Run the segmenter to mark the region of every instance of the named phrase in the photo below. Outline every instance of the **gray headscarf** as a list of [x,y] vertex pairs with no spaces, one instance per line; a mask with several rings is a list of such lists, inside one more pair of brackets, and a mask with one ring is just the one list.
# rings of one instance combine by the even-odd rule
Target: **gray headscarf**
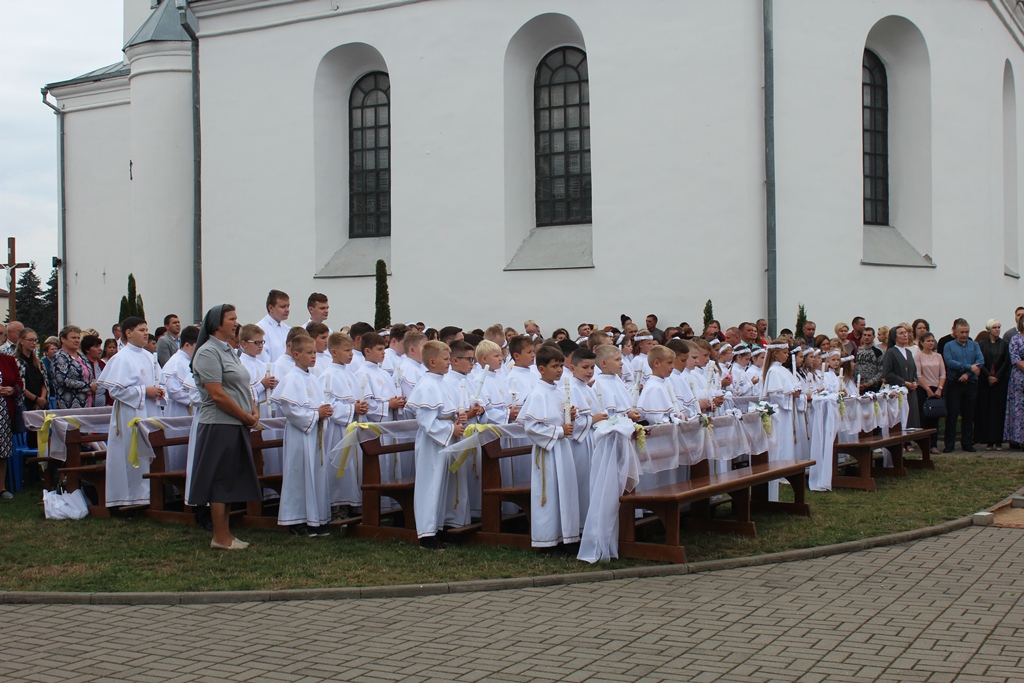
[[202,346],[211,338],[217,329],[221,326],[223,317],[223,310],[226,304],[222,304],[213,307],[206,312],[200,329],[198,338],[190,364],[190,370],[194,372],[193,364],[197,353]]

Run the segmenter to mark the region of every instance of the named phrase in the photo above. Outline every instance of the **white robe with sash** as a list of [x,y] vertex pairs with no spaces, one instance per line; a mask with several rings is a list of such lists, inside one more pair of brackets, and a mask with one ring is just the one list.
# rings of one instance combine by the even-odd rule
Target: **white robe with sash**
[[[792,373],[779,362],[773,362],[769,368],[761,390],[761,398],[778,406],[777,421],[769,438],[769,461],[797,460],[796,448],[797,438],[795,421],[797,417],[793,392],[799,387],[799,383]],[[769,483],[769,500],[777,502],[779,479]]]
[[[321,380],[324,386],[327,402],[333,407],[333,414],[324,424],[324,451],[329,454],[344,437],[349,424],[358,420],[355,410],[358,388],[357,380],[350,371],[348,365],[333,363],[327,367]],[[327,473],[329,495],[331,505],[361,506],[362,463],[361,452],[354,448],[347,461],[343,476],[338,477],[338,472],[328,465]]]
[[533,547],[548,547],[579,542],[580,532],[579,506],[575,467],[571,446],[563,431],[565,396],[563,386],[539,382],[527,398],[518,419],[522,423],[533,446],[531,456],[531,535]]
[[[454,435],[454,420],[458,411],[450,392],[445,389],[442,375],[428,371],[417,384],[409,399],[409,403],[414,406],[418,425],[415,447],[416,470],[414,496],[414,510],[418,538],[434,536],[444,526],[448,510],[456,510],[454,476],[448,469],[449,457],[439,452],[452,443]],[[468,509],[469,501],[458,501]]]
[[[161,383],[166,393],[166,406],[163,413],[167,418],[192,416],[194,399],[195,384],[190,367],[191,358],[184,350],[178,350],[161,369]],[[180,471],[186,468],[188,449],[188,444],[164,448],[166,471]]]
[[149,504],[150,500],[150,482],[142,476],[149,472],[150,462],[142,457],[137,468],[128,463],[132,434],[127,424],[134,418],[161,417],[161,411],[155,400],[146,397],[146,388],[157,384],[159,367],[152,354],[142,348],[129,344],[110,360],[98,380],[113,401],[107,444],[106,477],[106,507]]
[[327,464],[323,443],[323,425],[318,416],[318,408],[327,403],[323,388],[318,379],[308,371],[296,368],[273,390],[272,399],[278,410],[287,420],[284,435],[282,467],[282,487],[278,519],[278,525],[306,524],[310,526],[323,526],[330,522],[331,514],[326,475]]

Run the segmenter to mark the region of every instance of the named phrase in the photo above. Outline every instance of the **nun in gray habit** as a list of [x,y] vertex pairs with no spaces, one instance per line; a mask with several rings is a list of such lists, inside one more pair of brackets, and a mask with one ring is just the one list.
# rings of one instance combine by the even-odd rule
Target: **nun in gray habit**
[[189,502],[195,506],[210,504],[214,531],[211,549],[241,550],[249,545],[231,535],[229,525],[230,503],[262,500],[262,494],[253,460],[250,442],[250,430],[257,422],[250,385],[250,376],[227,341],[235,335],[237,320],[234,305],[224,304],[212,308],[206,313],[192,361],[192,372],[203,403],[199,410],[194,459],[189,487]]

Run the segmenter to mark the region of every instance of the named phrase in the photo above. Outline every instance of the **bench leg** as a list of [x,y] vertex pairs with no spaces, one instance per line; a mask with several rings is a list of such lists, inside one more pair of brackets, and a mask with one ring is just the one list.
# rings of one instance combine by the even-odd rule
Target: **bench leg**
[[786,477],[794,493],[794,502],[768,501],[759,501],[754,504],[754,509],[760,512],[766,512],[783,513],[807,517],[811,516],[810,508],[806,501],[807,472],[805,471]]
[[833,448],[840,448],[851,455],[856,460],[859,472],[857,477],[838,475],[838,468],[833,469],[833,479],[832,484],[833,488],[849,488],[870,491],[876,491],[874,480],[871,475],[871,455],[870,450],[866,451],[855,444],[839,444]]
[[920,460],[914,459],[906,459],[904,464],[907,469],[924,469],[935,470],[935,465],[931,458],[931,437],[927,436],[915,441],[921,450],[922,456]]

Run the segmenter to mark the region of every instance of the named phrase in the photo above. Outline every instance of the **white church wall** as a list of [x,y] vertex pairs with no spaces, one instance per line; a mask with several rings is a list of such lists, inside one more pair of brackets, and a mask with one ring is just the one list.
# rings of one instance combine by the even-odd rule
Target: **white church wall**
[[172,312],[188,320],[192,317],[193,215],[193,138],[191,105],[190,46],[184,42],[150,42],[129,48],[131,96],[132,226],[133,255],[132,264],[140,292],[144,294],[148,314],[155,321]]
[[66,146],[67,252],[68,301],[59,302],[62,308],[67,306],[69,323],[94,326],[106,335],[117,317],[119,300],[124,293],[132,259],[131,220],[131,184],[129,178],[130,138],[130,116],[127,79],[120,79],[113,83],[92,84],[69,88],[61,94],[59,101],[65,112]]
[[[231,33],[231,25],[255,19],[244,14],[206,16],[198,4],[202,38],[204,142],[204,249],[209,253],[232,253],[238,266],[206,270],[206,301],[229,299],[242,307],[242,318],[257,318],[266,289],[284,287],[300,305],[313,288],[331,296],[334,322],[371,318],[373,310],[373,278],[311,279],[328,252],[312,250],[323,241],[314,209],[319,166],[309,122],[315,118],[314,89],[320,60],[336,47],[356,42],[372,45],[386,61],[392,84],[392,255],[391,302],[394,319],[472,325],[534,317],[547,329],[581,318],[608,320],[625,311],[638,318],[650,310],[671,321],[699,318],[704,300],[711,297],[722,318],[757,317],[763,304],[763,151],[759,12],[723,14],[715,2],[652,5],[643,16],[619,2],[536,2],[500,3],[431,3],[284,25],[255,32]],[[594,269],[506,272],[509,182],[532,188],[532,143],[527,139],[525,181],[506,176],[505,60],[512,37],[537,15],[562,11],[581,29],[590,62],[594,195]],[[273,229],[286,236],[272,245],[258,239],[239,239],[244,232]],[[515,210],[533,220],[532,190],[524,194]],[[716,275],[727,263],[736,275],[721,283]],[[264,24],[275,19],[266,8],[257,15]],[[719,247],[701,243],[712,235]],[[239,280],[250,288],[239,297]],[[642,19],[644,30],[628,30]]]
[[[822,329],[860,314],[879,324],[925,316],[941,332],[955,316],[964,315],[978,329],[990,315],[1009,319],[1021,295],[1017,282],[1003,275],[1002,147],[1001,142],[1003,63],[1020,63],[1021,51],[987,3],[967,3],[954,0],[856,3],[793,0],[776,4],[775,29],[776,67],[776,137],[779,202],[780,325],[793,325],[798,300]],[[931,65],[931,255],[937,268],[862,266],[862,222],[861,59],[873,26],[895,13],[921,30]],[[911,241],[926,246],[926,224],[913,230]],[[915,219],[924,220],[929,207],[919,207]],[[891,191],[906,191],[892,182]]]

